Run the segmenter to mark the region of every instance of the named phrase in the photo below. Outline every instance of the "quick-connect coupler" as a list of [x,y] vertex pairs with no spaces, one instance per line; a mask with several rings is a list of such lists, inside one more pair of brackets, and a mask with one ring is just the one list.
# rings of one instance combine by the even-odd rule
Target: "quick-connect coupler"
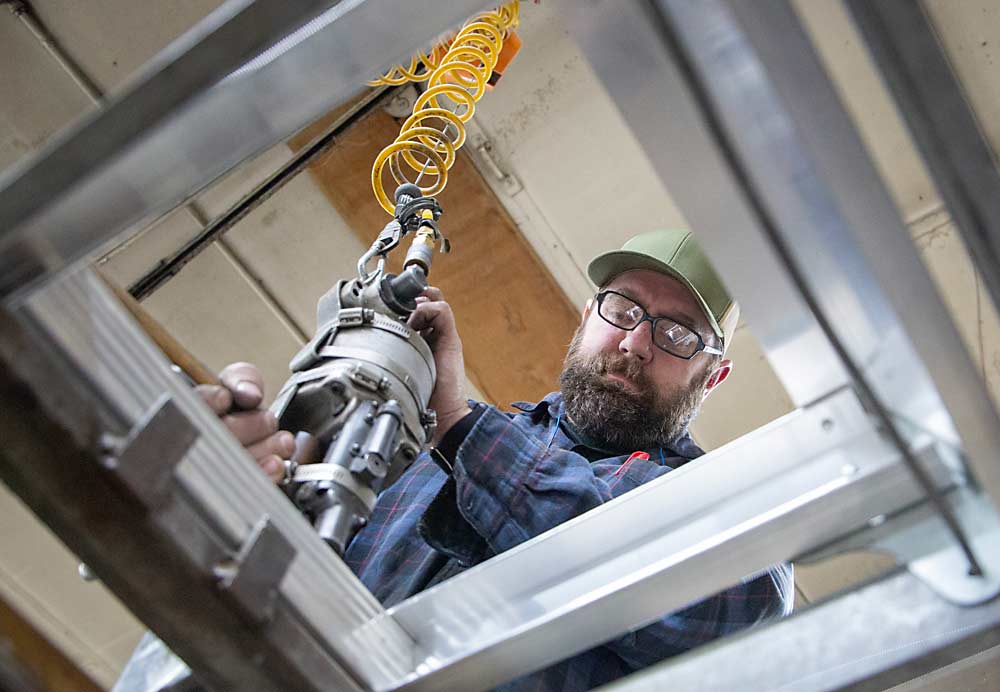
[[429,274],[438,238],[440,234],[434,221],[433,213],[429,210],[420,211],[421,220],[413,240],[408,250],[404,263],[404,268],[416,265],[422,268],[425,275]]
[[379,294],[384,304],[398,316],[407,317],[416,307],[415,299],[427,288],[427,276],[430,272],[434,251],[440,241],[442,252],[448,252],[448,243],[435,224],[442,211],[435,198],[422,196],[420,188],[408,183],[398,186],[395,195],[396,204],[394,222],[390,224],[392,236],[385,248],[395,247],[405,235],[413,233],[413,238],[404,261],[402,271],[399,275],[385,274],[379,283]]

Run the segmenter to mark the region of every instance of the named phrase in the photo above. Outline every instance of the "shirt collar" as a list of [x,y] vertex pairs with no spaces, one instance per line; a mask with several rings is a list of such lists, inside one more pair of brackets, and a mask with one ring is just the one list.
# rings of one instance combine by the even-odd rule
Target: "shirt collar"
[[[561,392],[551,392],[537,403],[525,402],[513,402],[512,406],[531,416],[533,422],[538,423],[544,421],[549,424],[556,420],[560,421],[569,437],[583,446],[596,451],[609,454],[617,454],[610,450],[603,449],[587,439],[573,428],[563,415],[564,411],[564,402]],[[672,443],[664,445],[663,449],[688,460],[695,459],[705,453],[695,442],[686,429],[684,434]],[[649,452],[658,452],[657,448]]]

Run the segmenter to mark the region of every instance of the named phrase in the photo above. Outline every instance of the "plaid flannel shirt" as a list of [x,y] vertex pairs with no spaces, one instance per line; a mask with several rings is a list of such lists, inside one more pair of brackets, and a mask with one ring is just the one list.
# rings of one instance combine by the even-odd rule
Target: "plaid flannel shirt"
[[[628,455],[614,456],[580,443],[560,425],[563,398],[556,392],[537,404],[515,404],[520,413],[507,413],[478,404],[475,423],[457,448],[451,477],[423,453],[394,485],[381,494],[367,525],[355,536],[343,559],[384,605],[389,607],[482,561],[511,548],[704,454],[687,435],[669,448],[648,450],[649,460],[633,459],[622,469]],[[731,588],[667,616],[653,624],[501,686],[500,690],[569,692],[590,689],[724,635],[790,612],[793,601],[792,565],[782,563]]]

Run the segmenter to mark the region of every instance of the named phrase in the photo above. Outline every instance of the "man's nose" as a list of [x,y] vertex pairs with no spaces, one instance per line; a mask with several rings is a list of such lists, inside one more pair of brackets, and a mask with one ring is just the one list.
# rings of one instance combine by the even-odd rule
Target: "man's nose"
[[619,344],[619,351],[624,354],[637,358],[643,362],[649,361],[652,357],[651,325],[648,321],[644,321],[633,330],[625,332]]

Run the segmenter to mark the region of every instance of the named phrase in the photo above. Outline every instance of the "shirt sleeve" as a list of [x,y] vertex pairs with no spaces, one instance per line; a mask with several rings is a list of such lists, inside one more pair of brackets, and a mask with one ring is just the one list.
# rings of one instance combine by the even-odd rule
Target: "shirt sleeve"
[[[640,481],[609,482],[596,475],[587,458],[562,448],[550,448],[546,441],[524,431],[510,418],[490,406],[481,414],[455,454],[454,473],[459,511],[496,553],[503,552],[600,505],[643,482],[668,472],[669,468],[646,465],[649,469]],[[691,605],[652,624],[605,644],[632,668],[641,668],[713,639],[790,612],[793,596],[791,565],[783,564],[772,568],[714,596]]]
[[791,613],[794,600],[793,573],[791,564],[782,563],[742,582],[738,585],[673,613],[648,626],[622,636],[604,645],[615,653],[633,671],[656,663],[718,638]]

